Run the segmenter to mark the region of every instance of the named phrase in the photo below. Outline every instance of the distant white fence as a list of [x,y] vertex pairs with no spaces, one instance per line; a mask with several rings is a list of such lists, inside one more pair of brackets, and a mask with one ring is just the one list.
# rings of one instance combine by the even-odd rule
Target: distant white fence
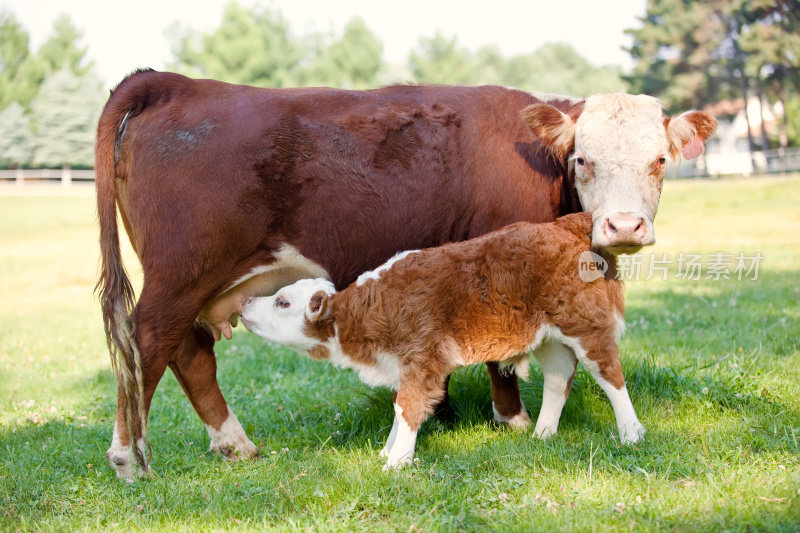
[[75,182],[80,182],[93,183],[95,178],[95,171],[92,169],[82,170],[67,168],[61,169],[22,169],[0,170],[0,183],[6,182],[13,182],[22,187],[25,183],[59,182],[65,187],[69,187]]
[[681,160],[680,164],[672,168],[668,173],[668,177],[673,178],[698,177],[716,177],[728,175],[742,175],[746,176],[762,174],[771,174],[800,171],[800,148],[789,148],[784,151],[778,150],[755,151],[752,155],[748,152],[707,153],[693,160]]

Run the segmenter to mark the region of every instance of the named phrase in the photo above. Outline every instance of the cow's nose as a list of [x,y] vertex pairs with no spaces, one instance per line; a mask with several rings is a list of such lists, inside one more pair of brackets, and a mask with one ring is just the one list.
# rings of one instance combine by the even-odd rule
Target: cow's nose
[[605,219],[603,226],[603,232],[610,246],[631,245],[643,245],[650,244],[648,236],[648,228],[646,220],[641,216],[622,213],[618,213]]

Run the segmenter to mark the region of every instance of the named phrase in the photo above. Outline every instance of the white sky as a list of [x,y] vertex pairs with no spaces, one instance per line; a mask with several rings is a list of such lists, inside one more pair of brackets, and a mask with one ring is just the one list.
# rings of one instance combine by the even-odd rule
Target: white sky
[[[403,0],[397,3],[378,0],[271,0],[260,4],[279,10],[289,22],[291,31],[297,36],[314,30],[339,32],[350,18],[359,15],[384,44],[384,60],[402,64],[420,36],[432,37],[438,29],[446,36],[457,35],[459,44],[473,51],[484,45],[496,45],[504,55],[533,51],[546,41],[561,41],[571,43],[580,54],[595,65],[616,64],[628,68],[631,64],[628,54],[620,48],[629,44],[629,38],[622,32],[626,28],[638,26],[638,18],[645,13],[645,0],[551,0],[543,1],[483,0],[479,2],[467,0]],[[132,70],[142,67],[162,69],[172,57],[164,29],[178,21],[202,31],[212,30],[219,25],[225,0],[0,0],[0,10],[10,10],[31,35],[31,46],[35,51],[51,32],[54,18],[64,12],[69,14],[74,25],[83,32],[83,44],[88,46],[88,58],[93,60],[100,76],[110,88]],[[257,2],[251,0],[239,0],[241,5],[250,6]]]

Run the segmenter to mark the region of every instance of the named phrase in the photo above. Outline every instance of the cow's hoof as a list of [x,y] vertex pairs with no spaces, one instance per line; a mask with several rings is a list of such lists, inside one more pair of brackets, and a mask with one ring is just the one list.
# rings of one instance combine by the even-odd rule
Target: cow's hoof
[[248,439],[244,439],[236,442],[220,443],[213,443],[210,447],[212,452],[220,453],[226,460],[234,461],[257,458],[260,456],[258,448]]
[[117,478],[128,482],[132,483],[139,478],[147,478],[152,476],[152,469],[148,468],[146,472],[138,466],[132,465],[127,449],[108,449],[107,456],[110,465],[114,470]]

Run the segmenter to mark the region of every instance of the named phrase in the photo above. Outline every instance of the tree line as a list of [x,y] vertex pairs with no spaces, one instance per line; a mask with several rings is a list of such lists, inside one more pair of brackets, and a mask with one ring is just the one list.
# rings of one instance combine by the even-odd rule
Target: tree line
[[[632,71],[624,74],[618,66],[594,66],[567,43],[547,43],[533,52],[506,57],[491,45],[472,51],[460,45],[456,37],[440,33],[420,39],[401,66],[385,61],[380,40],[360,17],[353,17],[340,32],[295,34],[279,11],[261,6],[245,7],[233,1],[226,5],[218,28],[204,33],[176,22],[167,31],[173,57],[168,69],[188,75],[267,87],[322,86],[362,89],[398,82],[508,85],[522,89],[582,96],[623,90],[657,95],[671,112],[700,107],[722,100],[755,95],[764,102],[779,103],[786,109],[777,140],[762,132],[761,139],[750,139],[751,147],[800,144],[800,78],[800,7],[797,0],[648,0],[646,15],[640,19],[640,26],[627,30],[633,42],[627,50],[635,61]],[[0,12],[0,167],[35,166],[56,167],[64,165],[90,167],[93,163],[93,141],[97,122],[106,94],[82,43],[82,34],[65,14],[56,20],[50,37],[34,52],[27,32],[11,13]]]

